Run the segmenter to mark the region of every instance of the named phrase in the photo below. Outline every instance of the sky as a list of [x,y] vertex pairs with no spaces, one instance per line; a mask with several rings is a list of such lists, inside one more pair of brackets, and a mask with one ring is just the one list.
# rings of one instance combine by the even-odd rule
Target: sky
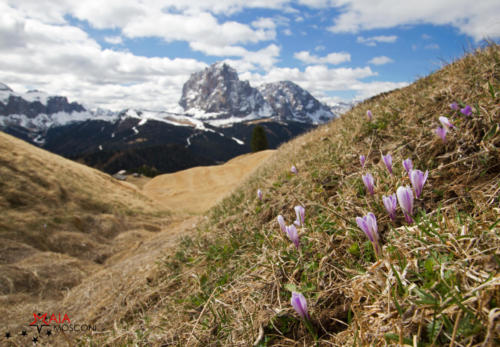
[[63,95],[90,108],[103,108],[117,111],[129,108],[178,111],[183,85],[192,73],[202,70],[214,62],[225,61],[238,71],[241,80],[249,80],[252,86],[291,79],[321,101],[330,104],[340,101],[360,100],[396,88],[403,87],[453,61],[485,43],[484,39],[498,42],[500,38],[500,0],[421,0],[417,2],[396,0],[171,0],[0,0],[0,80],[17,92],[38,89],[54,95]]

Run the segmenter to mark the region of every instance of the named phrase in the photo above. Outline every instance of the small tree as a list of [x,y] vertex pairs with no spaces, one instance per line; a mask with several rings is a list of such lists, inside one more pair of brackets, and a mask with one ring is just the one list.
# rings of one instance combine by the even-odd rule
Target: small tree
[[253,129],[251,141],[250,145],[251,145],[252,152],[257,152],[259,151],[268,149],[268,143],[264,127],[260,126],[261,125],[256,125]]

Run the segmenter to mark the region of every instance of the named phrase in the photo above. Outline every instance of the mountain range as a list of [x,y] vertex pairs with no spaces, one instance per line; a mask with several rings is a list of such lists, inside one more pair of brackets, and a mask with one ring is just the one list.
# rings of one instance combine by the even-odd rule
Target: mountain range
[[156,111],[140,109],[128,109],[118,112],[100,109],[90,110],[76,102],[70,102],[64,96],[52,96],[37,90],[32,90],[22,94],[15,92],[5,84],[0,83],[0,130],[37,145],[45,149],[110,173],[124,169],[152,174],[176,171],[199,165],[211,165],[226,161],[238,155],[250,152],[250,140],[253,127],[258,123],[264,127],[270,148],[274,148],[317,125],[337,117],[343,106],[333,111],[295,83],[288,81],[265,84],[254,89],[247,81],[241,81],[236,71],[225,63],[215,63],[202,71],[194,73],[184,85],[179,103],[185,112]]

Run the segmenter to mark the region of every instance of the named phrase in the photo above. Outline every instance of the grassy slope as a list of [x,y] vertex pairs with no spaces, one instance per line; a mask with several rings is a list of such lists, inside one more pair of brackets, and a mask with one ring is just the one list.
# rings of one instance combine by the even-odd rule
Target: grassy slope
[[[112,344],[158,345],[168,343],[183,345],[312,345],[314,340],[290,305],[291,290],[301,291],[308,300],[313,328],[322,345],[384,345],[388,342],[423,346],[448,345],[453,341],[463,345],[492,344],[500,342],[494,318],[498,317],[500,252],[499,216],[500,144],[500,49],[493,45],[481,51],[475,52],[406,88],[372,98],[358,106],[342,118],[286,144],[240,189],[211,212],[209,220],[200,227],[198,237],[184,239],[176,253],[166,258],[150,285],[155,291],[142,298],[143,305],[135,314],[124,316],[114,330],[98,338]],[[409,183],[401,163],[407,157],[413,160],[414,167],[430,173],[421,198],[416,203],[416,224],[407,225],[398,206],[398,219],[392,223],[383,208],[382,197]],[[295,218],[293,207],[299,204],[306,207],[306,227],[300,231],[301,247],[298,252],[278,227],[276,216],[281,213],[289,225]],[[383,247],[383,257],[377,261],[370,244],[355,223],[355,218],[371,211],[376,214]],[[445,145],[434,133],[440,115],[447,115],[458,128],[449,133]],[[469,117],[450,111],[449,104],[455,101],[473,105],[474,114]],[[360,177],[370,171],[376,179],[375,196],[367,196]],[[394,176],[389,176],[381,161],[381,154],[390,152],[394,159]],[[367,155],[367,167],[362,170],[358,157],[361,153]],[[367,123],[365,114],[370,108],[374,115],[373,123]],[[264,202],[256,200],[257,187],[264,191]],[[288,171],[293,162],[299,169],[297,177]]]
[[132,186],[119,182],[103,173],[52,154],[0,132],[0,317],[0,323],[17,323],[17,313],[23,323],[27,319],[24,311],[27,305],[45,300],[59,300],[68,289],[78,284],[88,275],[100,269],[102,263],[111,255],[119,251],[119,244],[113,243],[114,238],[125,231],[136,229],[159,231],[158,223],[167,215],[155,207],[151,201],[140,194]]

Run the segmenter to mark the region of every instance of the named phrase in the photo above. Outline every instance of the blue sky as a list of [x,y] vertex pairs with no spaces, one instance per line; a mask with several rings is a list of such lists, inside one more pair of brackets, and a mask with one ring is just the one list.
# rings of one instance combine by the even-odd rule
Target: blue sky
[[418,6],[397,0],[192,0],[188,2],[145,0],[76,1],[72,0],[0,0],[0,80],[19,92],[35,88],[54,94],[61,94],[90,106],[120,110],[128,107],[175,110],[181,94],[182,86],[191,73],[198,71],[217,61],[225,60],[253,85],[289,79],[307,89],[320,100],[331,104],[341,100],[363,99],[384,91],[404,86],[454,60],[482,44],[485,37],[497,41],[500,37],[500,0],[477,0],[472,8],[470,0],[420,0]]

